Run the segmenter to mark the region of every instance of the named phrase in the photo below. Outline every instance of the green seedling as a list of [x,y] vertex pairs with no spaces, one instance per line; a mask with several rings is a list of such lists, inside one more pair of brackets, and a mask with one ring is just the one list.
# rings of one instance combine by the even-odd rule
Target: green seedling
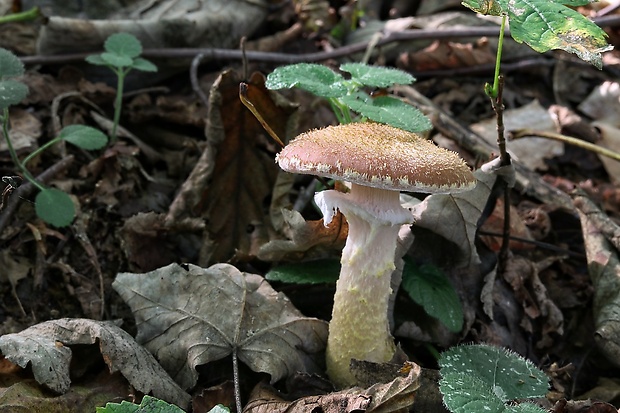
[[[8,50],[0,48],[0,103],[2,130],[12,160],[25,179],[34,185],[40,190],[35,199],[35,211],[40,218],[53,225],[59,227],[69,225],[75,217],[75,207],[69,195],[64,192],[54,188],[48,188],[36,180],[26,166],[28,162],[47,148],[63,140],[73,144],[81,148],[90,150],[102,148],[107,144],[107,137],[99,130],[81,125],[74,125],[64,128],[59,135],[28,155],[23,160],[19,159],[9,136],[9,107],[22,101],[28,94],[28,87],[17,79],[24,74],[24,66],[17,57]],[[3,179],[7,185],[3,192],[2,207],[8,198],[19,184],[15,178]]]
[[453,413],[477,413],[481,412],[496,413],[542,413],[546,411],[538,406],[525,400],[545,397],[549,387],[549,381],[546,375],[532,363],[515,353],[501,348],[484,345],[466,345],[453,347],[442,354],[439,362],[441,375],[440,390],[443,395],[444,404]]
[[327,98],[340,124],[352,123],[353,119],[351,111],[358,113],[364,118],[394,126],[412,132],[421,132],[431,128],[431,123],[419,110],[392,96],[380,96],[374,98],[361,89],[365,87],[376,88],[387,88],[396,84],[410,84],[415,81],[414,77],[407,73],[396,69],[371,66],[360,63],[345,63],[340,66],[340,70],[349,74],[349,79],[325,66],[317,64],[300,63],[277,68],[267,76],[266,87],[273,90],[296,87],[310,92],[317,96]]
[[104,45],[105,51],[101,54],[87,56],[86,61],[92,64],[107,67],[115,73],[117,77],[117,91],[114,106],[114,111],[113,128],[111,134],[111,141],[115,143],[121,113],[124,82],[127,75],[132,69],[148,72],[157,72],[157,67],[151,62],[139,56],[142,54],[142,46],[139,40],[135,36],[125,33],[117,33],[108,37]]
[[[177,413],[184,413],[184,410],[175,405],[166,402],[160,399],[151,396],[145,395],[139,405],[130,402],[124,401],[120,403],[107,403],[105,407],[96,407],[96,413]],[[221,405],[217,405],[207,413],[230,413],[229,409]]]

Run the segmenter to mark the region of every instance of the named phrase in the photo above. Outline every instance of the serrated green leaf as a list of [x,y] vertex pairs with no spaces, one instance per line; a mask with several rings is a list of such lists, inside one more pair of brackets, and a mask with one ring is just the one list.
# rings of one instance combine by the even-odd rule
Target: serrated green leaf
[[8,79],[0,81],[0,110],[19,103],[27,96],[29,92],[28,87],[24,84],[15,80]]
[[139,40],[133,35],[126,33],[117,33],[108,37],[104,45],[104,48],[107,52],[132,59],[139,56],[142,52],[142,46]]
[[400,100],[390,96],[381,96],[374,99],[364,93],[359,92],[355,94],[342,97],[340,100],[352,110],[374,121],[387,124],[412,132],[422,132],[430,129],[432,125],[429,119],[425,116],[416,108]]
[[498,16],[502,14],[502,10],[497,0],[464,0],[461,4],[480,14],[487,15]]
[[108,64],[102,59],[101,55],[90,55],[85,58],[85,60],[89,63],[95,65],[103,66],[107,66]]
[[340,271],[340,262],[335,259],[320,259],[304,262],[298,262],[280,265],[272,269],[265,274],[265,278],[270,281],[278,281],[287,283],[304,284],[333,283],[338,279]]
[[350,73],[353,80],[361,84],[366,86],[384,88],[389,87],[395,84],[400,84],[404,85],[413,83],[416,79],[411,75],[403,71],[396,69],[384,67],[372,66],[360,63],[345,63],[340,66],[340,70]]
[[59,137],[64,140],[83,149],[90,150],[95,150],[100,149],[106,146],[108,142],[108,138],[104,133],[97,129],[83,125],[69,125],[61,130]]
[[134,59],[132,64],[131,65],[132,69],[134,69],[147,72],[157,72],[158,69],[157,66],[150,61],[140,57]]
[[321,97],[329,98],[340,97],[346,95],[348,91],[346,86],[344,77],[323,65],[304,63],[289,65],[276,68],[273,72],[268,75],[265,85],[268,89],[276,90],[280,89],[297,87],[303,89]]
[[481,344],[483,345],[466,345],[454,347],[443,353],[439,363],[441,370],[442,376],[454,373],[465,373],[471,379],[475,378],[483,383],[488,390],[504,401],[541,397],[545,395],[549,387],[547,376],[529,361],[515,353],[502,348]]
[[511,34],[516,42],[524,42],[538,52],[542,53],[554,49],[558,49],[573,53],[583,60],[588,62],[600,69],[602,65],[601,53],[613,49],[607,42],[605,32],[594,23],[578,12],[563,5],[568,4],[574,5],[581,4],[581,0],[497,0],[501,6],[502,10],[508,13]]
[[207,413],[230,413],[230,409],[220,404],[219,404],[215,406]]
[[442,271],[435,267],[426,265],[417,268],[406,260],[403,271],[401,287],[408,293],[412,300],[419,304],[423,307],[427,314],[438,319],[450,330],[454,332],[459,332],[462,328],[464,319],[461,302],[454,288],[448,279]]
[[5,79],[7,78],[20,76],[24,74],[24,66],[22,62],[11,52],[3,48],[0,48],[0,79]]
[[105,52],[100,55],[101,59],[107,64],[119,68],[131,66],[134,60],[130,57],[114,53]]
[[68,194],[60,190],[53,188],[47,188],[47,189],[40,191],[35,198],[35,210],[37,215],[46,222],[56,227],[61,227],[68,226],[73,220],[75,216],[75,207],[71,199]]
[[139,405],[125,401],[118,403],[107,403],[105,407],[97,407],[96,412],[99,413],[185,413],[182,409],[177,406],[168,403],[162,400],[146,395],[145,395]]
[[440,390],[443,395],[443,401],[446,406],[451,412],[458,413],[500,413],[504,412],[506,406],[486,385],[483,381],[465,372],[456,372],[444,373],[442,370],[442,377],[439,382]]
[[505,412],[508,413],[548,413],[548,411],[538,406],[527,402],[526,402],[515,405],[508,406]]

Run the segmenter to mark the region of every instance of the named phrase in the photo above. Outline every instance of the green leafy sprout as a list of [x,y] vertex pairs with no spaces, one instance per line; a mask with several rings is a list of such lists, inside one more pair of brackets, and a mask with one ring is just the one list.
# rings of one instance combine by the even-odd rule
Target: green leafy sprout
[[35,179],[26,166],[29,161],[39,155],[46,149],[61,141],[66,141],[83,149],[90,150],[99,149],[107,145],[108,138],[100,131],[94,128],[82,125],[73,125],[66,127],[54,138],[31,153],[22,160],[19,159],[10,139],[9,130],[9,107],[22,101],[29,93],[27,86],[17,79],[24,74],[24,67],[20,60],[10,51],[0,48],[0,104],[2,131],[12,160],[24,178],[40,190],[35,199],[35,210],[38,216],[46,222],[57,227],[67,226],[72,222],[75,216],[75,208],[73,202],[68,194],[58,189],[47,187]]
[[484,344],[456,346],[442,353],[439,363],[442,378],[439,383],[445,406],[453,413],[477,413],[481,412],[496,413],[543,413],[547,411],[526,400],[545,397],[549,387],[549,381],[546,375],[532,363],[514,352],[505,349]]
[[407,73],[396,69],[372,66],[360,63],[346,63],[341,65],[339,69],[351,75],[349,79],[323,65],[306,63],[300,63],[277,68],[267,76],[266,87],[273,90],[297,87],[327,99],[340,124],[353,123],[352,111],[358,113],[364,118],[394,126],[412,132],[421,132],[431,128],[430,120],[423,115],[418,109],[392,96],[381,96],[374,98],[362,90],[363,87],[386,88],[396,84],[409,84],[415,81],[414,77]]
[[86,61],[94,65],[105,66],[114,72],[117,77],[116,99],[114,105],[114,111],[113,128],[111,134],[111,141],[115,143],[121,113],[124,84],[125,78],[132,69],[148,72],[156,72],[157,68],[153,63],[141,57],[140,56],[143,50],[140,41],[133,35],[126,33],[117,33],[108,37],[104,44],[104,52],[97,55],[91,55],[86,58]]

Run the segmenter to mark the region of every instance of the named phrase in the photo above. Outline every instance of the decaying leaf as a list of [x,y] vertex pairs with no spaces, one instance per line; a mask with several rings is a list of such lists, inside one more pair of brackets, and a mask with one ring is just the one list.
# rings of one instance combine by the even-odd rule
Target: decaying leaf
[[419,386],[420,366],[414,363],[406,362],[396,377],[388,383],[378,383],[366,389],[353,388],[324,395],[310,396],[304,397],[291,402],[285,400],[273,389],[268,387],[264,384],[259,384],[253,391],[249,402],[244,409],[243,413],[311,413],[319,411],[326,413],[357,412],[377,413],[406,412],[414,401],[414,394]]
[[94,344],[98,342],[104,359],[111,372],[120,371],[133,387],[146,394],[151,393],[157,397],[184,407],[188,406],[190,398],[168,375],[148,351],[136,343],[130,335],[111,322],[103,322],[84,319],[60,319],[40,323],[18,333],[0,336],[0,349],[6,358],[24,368],[30,363],[35,378],[38,382],[59,393],[66,393],[69,389],[70,383],[69,368],[72,352],[68,346],[82,344]]
[[[597,344],[607,359],[616,366],[620,366],[620,260],[618,256],[618,250],[614,248],[601,231],[584,211],[583,207],[577,209],[580,216],[588,265],[588,271],[594,288],[593,311],[596,333],[595,337]],[[575,206],[581,206],[577,202]]]
[[227,264],[217,264],[205,269],[192,265],[185,267],[173,264],[145,274],[120,273],[112,286],[132,308],[138,329],[137,340],[154,353],[164,367],[182,387],[189,388],[196,384],[198,376],[196,367],[228,356],[235,350],[239,359],[255,371],[269,373],[273,382],[298,371],[318,371],[319,367],[314,355],[324,349],[327,336],[327,324],[323,321],[313,318],[304,317],[283,294],[277,292],[259,275],[244,273]]
[[341,251],[344,246],[348,231],[348,225],[342,214],[338,212],[330,224],[326,228],[322,219],[313,221],[306,221],[298,211],[283,209],[281,211],[285,226],[283,231],[290,240],[273,240],[262,246],[259,252],[259,258],[266,261],[297,260],[304,258],[309,259],[324,256],[327,250]]
[[[268,240],[269,224],[264,212],[264,202],[270,195],[278,170],[274,160],[277,147],[254,116],[239,100],[239,76],[231,71],[225,71],[215,82],[210,93],[209,112],[206,129],[207,146],[194,169],[184,184],[170,208],[167,220],[174,221],[189,216],[200,216],[209,220],[208,237],[203,244],[200,262],[205,265],[212,262],[227,262],[234,256],[243,257],[255,255],[260,245]],[[288,125],[294,106],[284,103],[279,103],[280,112],[278,116],[281,124]],[[248,84],[264,86],[264,78],[259,73],[249,79]]]

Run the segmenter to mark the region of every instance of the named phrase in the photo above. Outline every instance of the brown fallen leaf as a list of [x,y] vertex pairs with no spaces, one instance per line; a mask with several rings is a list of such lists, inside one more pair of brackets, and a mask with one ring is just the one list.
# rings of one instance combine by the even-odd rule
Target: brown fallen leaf
[[262,246],[258,253],[259,259],[267,261],[296,260],[324,257],[328,251],[340,252],[344,246],[348,231],[348,225],[343,215],[339,211],[329,225],[325,227],[323,220],[306,221],[298,211],[282,209],[281,213],[284,221],[284,227],[282,231],[290,239],[286,240],[273,240]]
[[69,369],[72,355],[71,345],[98,343],[104,360],[112,373],[119,370],[134,388],[146,394],[151,393],[157,397],[185,408],[189,405],[190,398],[168,375],[148,351],[136,343],[130,335],[111,322],[96,321],[85,319],[69,319],[65,318],[40,323],[18,333],[4,335],[0,337],[0,350],[7,359],[24,368],[30,363],[36,381],[61,394],[69,391],[70,383]]
[[145,274],[119,273],[112,286],[132,308],[138,329],[137,340],[153,353],[164,367],[183,388],[190,388],[195,385],[198,377],[196,367],[228,356],[235,351],[239,359],[255,371],[269,373],[273,382],[299,371],[317,372],[321,370],[322,357],[316,358],[324,349],[327,337],[327,322],[303,316],[284,295],[273,290],[264,278],[255,274],[243,273],[229,264],[217,264],[205,269],[190,264],[185,267],[176,263]]
[[494,63],[495,59],[495,52],[490,49],[488,41],[484,39],[474,44],[470,43],[466,44],[444,41],[435,41],[430,45],[422,50],[400,55],[397,65],[400,67],[406,68],[414,72],[422,72],[431,70],[457,68],[473,66]]
[[[255,117],[239,100],[239,77],[235,72],[225,71],[215,82],[210,93],[209,112],[206,129],[207,146],[194,169],[184,184],[169,210],[167,221],[178,220],[188,216],[201,216],[209,221],[199,263],[203,265],[214,262],[226,262],[236,257],[254,257],[260,245],[269,240],[270,223],[264,212],[264,202],[270,195],[278,170],[274,161],[276,146]],[[279,111],[275,117],[287,131],[294,107],[286,102],[276,102]],[[256,74],[246,83],[264,88],[264,79],[261,74]]]
[[399,374],[391,381],[387,383],[378,383],[366,389],[354,388],[328,394],[303,397],[294,401],[286,401],[272,388],[263,383],[257,385],[250,396],[250,400],[244,409],[243,413],[313,413],[318,411],[326,413],[357,412],[377,413],[406,412],[413,403],[415,390],[419,387],[420,366],[414,363],[406,362],[401,369]]

